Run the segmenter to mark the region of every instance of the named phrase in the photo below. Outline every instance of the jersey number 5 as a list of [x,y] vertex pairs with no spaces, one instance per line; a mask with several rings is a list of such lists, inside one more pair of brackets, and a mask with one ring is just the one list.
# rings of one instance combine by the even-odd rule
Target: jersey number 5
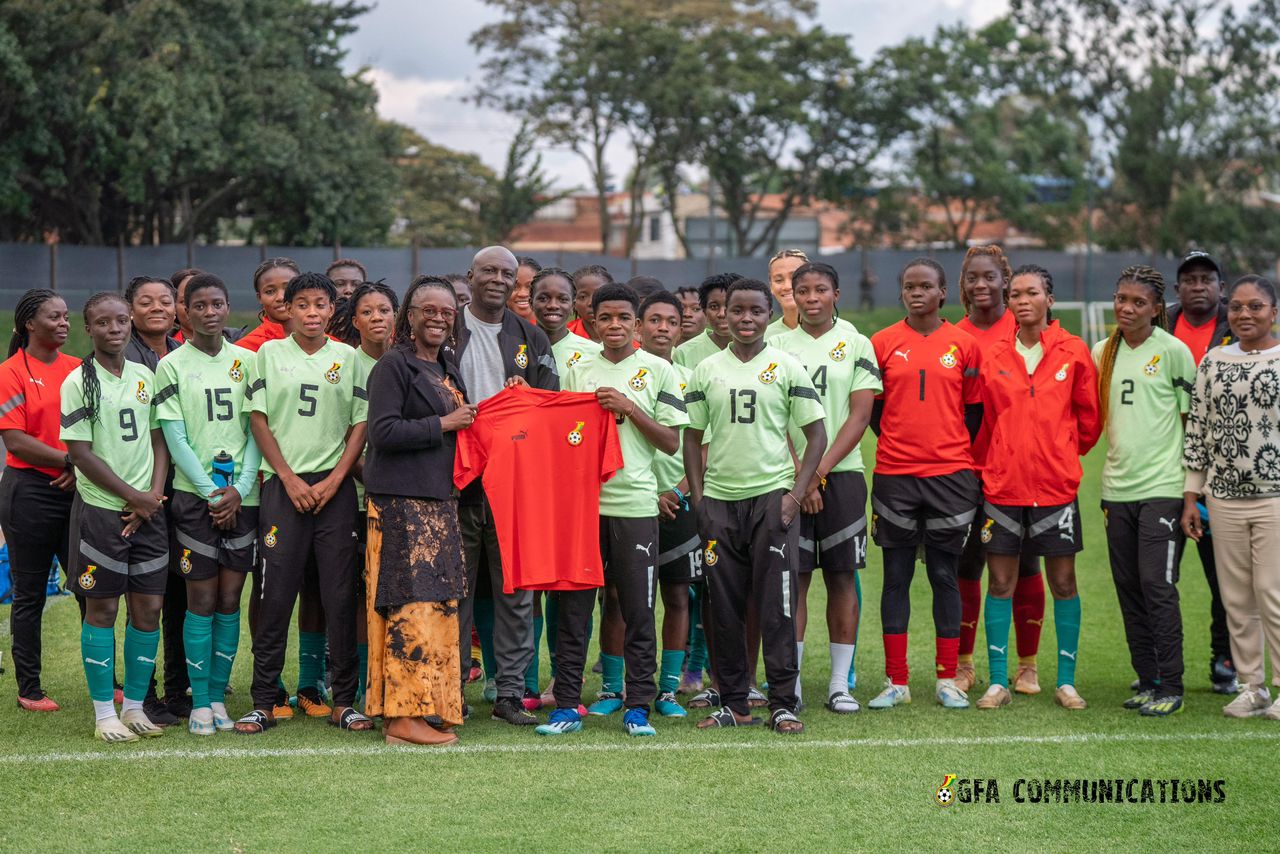
[[755,390],[748,389],[742,390],[730,389],[731,403],[731,423],[751,424],[755,422],[756,402],[757,394]]
[[304,384],[300,384],[300,399],[304,405],[298,409],[298,415],[305,417],[311,417],[315,415],[317,411],[318,400],[313,393],[319,390],[319,386],[314,384]]

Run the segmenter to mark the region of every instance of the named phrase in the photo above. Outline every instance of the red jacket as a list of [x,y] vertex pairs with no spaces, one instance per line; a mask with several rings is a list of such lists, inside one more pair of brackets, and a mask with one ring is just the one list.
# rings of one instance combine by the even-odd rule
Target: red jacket
[[1053,321],[1040,337],[1044,355],[1033,375],[1028,376],[1024,359],[1017,351],[1014,338],[999,341],[986,352],[981,370],[984,412],[982,432],[987,448],[983,477],[985,499],[991,503],[1014,506],[1050,506],[1068,504],[1076,498],[1082,475],[1080,460],[1098,441],[1102,429],[1097,391],[1097,373],[1089,350],[1080,338],[1069,333]]

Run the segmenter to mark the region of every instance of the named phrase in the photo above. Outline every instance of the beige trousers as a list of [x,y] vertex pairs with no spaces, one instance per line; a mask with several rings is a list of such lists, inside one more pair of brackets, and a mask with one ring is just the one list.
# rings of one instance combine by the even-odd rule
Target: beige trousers
[[[1273,673],[1280,662],[1280,498],[1222,500],[1206,496],[1219,584],[1228,624],[1233,660],[1240,684],[1258,688],[1265,684],[1264,648],[1270,648]],[[1280,686],[1280,678],[1273,676],[1273,683]]]

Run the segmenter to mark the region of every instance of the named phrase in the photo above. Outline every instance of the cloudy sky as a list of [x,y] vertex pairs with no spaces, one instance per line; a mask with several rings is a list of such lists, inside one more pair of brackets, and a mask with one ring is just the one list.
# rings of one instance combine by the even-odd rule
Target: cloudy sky
[[[463,101],[478,83],[480,59],[467,42],[471,33],[496,17],[483,0],[372,0],[374,8],[359,20],[360,30],[348,39],[350,68],[366,67],[380,94],[379,112],[384,116],[411,126],[433,142],[477,154],[494,169],[500,168],[516,122],[501,112],[479,109]],[[864,57],[906,36],[929,34],[938,24],[964,20],[978,24],[994,18],[1007,7],[1003,0],[819,0],[817,20],[830,31],[850,34],[855,50]],[[586,186],[588,176],[580,160],[570,151],[544,148],[544,165],[563,187]],[[623,174],[629,163],[623,148],[613,157],[614,174]]]

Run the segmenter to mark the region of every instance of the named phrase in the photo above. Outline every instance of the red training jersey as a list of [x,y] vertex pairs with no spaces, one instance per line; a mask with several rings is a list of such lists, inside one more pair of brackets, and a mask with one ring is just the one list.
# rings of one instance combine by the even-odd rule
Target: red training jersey
[[1102,434],[1102,418],[1098,400],[1098,374],[1086,344],[1053,321],[1039,337],[1044,353],[1033,374],[1027,375],[1027,364],[1012,338],[994,345],[982,361],[982,431],[990,449],[982,476],[982,490],[988,502],[1019,507],[1050,507],[1073,502],[1080,487],[1080,458],[1091,450]]
[[996,342],[1012,338],[1016,334],[1018,327],[1012,311],[1006,310],[996,322],[986,329],[982,329],[973,324],[967,315],[956,323],[956,327],[970,334],[977,342],[984,357]]
[[237,346],[256,352],[268,341],[282,339],[287,336],[282,325],[265,318],[260,325],[235,342]]
[[454,472],[454,484],[461,490],[480,475],[493,513],[502,560],[504,593],[520,590],[586,590],[603,586],[604,580],[599,545],[599,502],[601,485],[624,465],[614,416],[599,406],[593,393],[556,392],[517,386],[505,390],[481,403],[473,426],[458,433]]
[[1193,326],[1186,320],[1185,315],[1179,315],[1172,334],[1190,349],[1197,367],[1213,344],[1213,336],[1219,320],[1216,315],[1204,324],[1198,327]]
[[[60,428],[60,387],[67,376],[80,365],[80,360],[60,352],[50,366],[19,351],[0,365],[0,430],[17,430],[32,436],[40,442],[65,454],[67,449],[64,443],[59,440]],[[49,468],[34,466],[10,453],[6,453],[6,466],[17,468],[36,469],[54,479],[63,473],[63,467]]]
[[970,439],[964,420],[964,405],[981,402],[980,378],[981,352],[973,337],[947,321],[926,337],[913,329],[904,320],[874,334],[871,340],[882,374],[884,391],[877,397],[883,400],[875,470],[878,474],[935,477],[975,468]]

